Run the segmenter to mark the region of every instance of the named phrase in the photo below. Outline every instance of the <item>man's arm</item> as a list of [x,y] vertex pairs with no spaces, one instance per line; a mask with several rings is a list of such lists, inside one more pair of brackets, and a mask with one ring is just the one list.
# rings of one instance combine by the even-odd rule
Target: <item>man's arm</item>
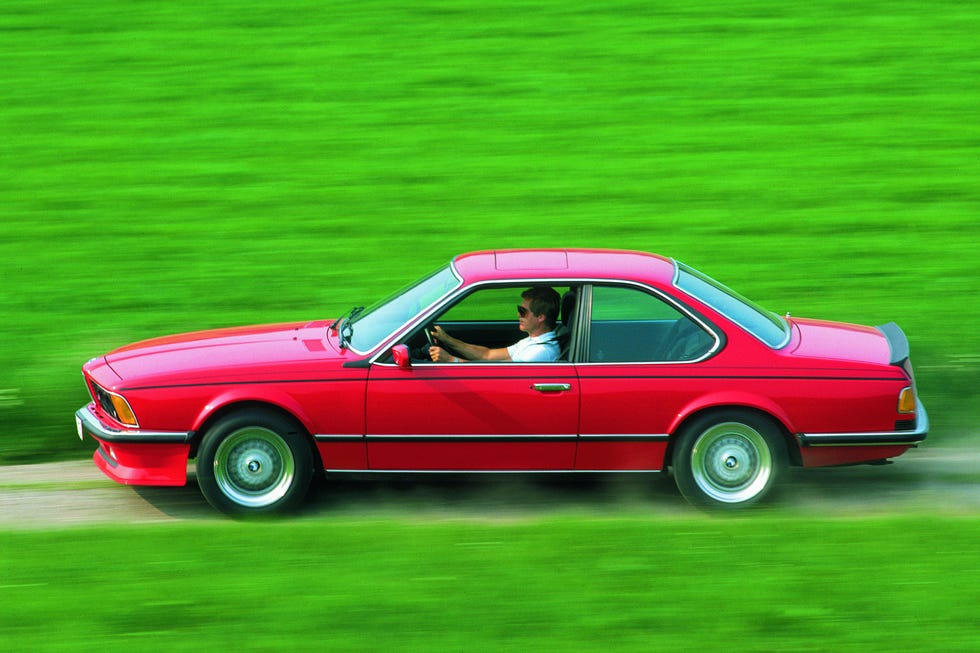
[[[465,342],[446,333],[438,324],[432,331],[432,336],[439,342],[449,347],[458,353],[460,359],[475,361],[483,360],[490,361],[511,361],[507,348],[490,348]],[[454,362],[455,357],[440,347],[434,347],[429,350],[434,362]]]

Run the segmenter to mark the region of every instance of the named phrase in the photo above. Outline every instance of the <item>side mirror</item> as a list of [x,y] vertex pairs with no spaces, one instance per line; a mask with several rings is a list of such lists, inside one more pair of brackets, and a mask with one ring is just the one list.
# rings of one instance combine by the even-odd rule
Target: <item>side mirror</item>
[[404,369],[410,368],[412,366],[409,348],[403,344],[399,344],[392,347],[392,355],[397,366]]

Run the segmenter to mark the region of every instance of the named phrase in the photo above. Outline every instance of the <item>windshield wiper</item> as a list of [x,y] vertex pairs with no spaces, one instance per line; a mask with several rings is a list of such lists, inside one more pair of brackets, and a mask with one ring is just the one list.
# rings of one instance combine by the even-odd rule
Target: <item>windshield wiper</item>
[[355,306],[346,314],[331,325],[329,329],[333,329],[340,325],[339,334],[341,349],[346,348],[353,331],[351,322],[364,310],[365,306]]

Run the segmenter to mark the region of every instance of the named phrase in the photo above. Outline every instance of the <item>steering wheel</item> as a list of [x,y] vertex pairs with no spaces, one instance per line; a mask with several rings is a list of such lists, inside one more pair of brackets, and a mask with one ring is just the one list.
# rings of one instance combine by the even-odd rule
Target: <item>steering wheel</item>
[[429,346],[432,347],[438,347],[452,355],[456,355],[458,352],[448,346],[446,343],[439,341],[433,337],[431,332],[435,328],[436,324],[435,322],[431,322],[425,325],[424,330],[425,336]]

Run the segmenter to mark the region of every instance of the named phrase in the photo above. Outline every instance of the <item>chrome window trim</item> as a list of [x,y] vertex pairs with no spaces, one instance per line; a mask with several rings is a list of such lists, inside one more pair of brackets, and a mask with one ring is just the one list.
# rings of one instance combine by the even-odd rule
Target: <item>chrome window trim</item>
[[[700,358],[687,361],[647,361],[597,362],[552,361],[548,362],[482,361],[467,361],[465,365],[497,366],[504,365],[530,366],[609,365],[687,365],[699,363],[715,355],[720,349],[724,339],[718,333],[718,329],[692,312],[690,308],[663,291],[643,282],[609,278],[527,277],[529,278],[483,280],[469,285],[460,284],[382,342],[370,356],[369,363],[389,367],[398,367],[393,363],[382,363],[377,360],[385,355],[393,342],[425,321],[455,299],[459,295],[472,293],[486,286],[496,286],[500,287],[545,284],[552,286],[580,286],[583,292],[576,309],[577,315],[576,324],[578,335],[571,343],[570,358],[587,351],[588,334],[578,327],[584,322],[591,324],[592,287],[597,286],[627,286],[652,294],[673,307],[679,312],[701,326],[714,340],[712,347]],[[456,366],[464,363],[419,363],[426,366]]]

